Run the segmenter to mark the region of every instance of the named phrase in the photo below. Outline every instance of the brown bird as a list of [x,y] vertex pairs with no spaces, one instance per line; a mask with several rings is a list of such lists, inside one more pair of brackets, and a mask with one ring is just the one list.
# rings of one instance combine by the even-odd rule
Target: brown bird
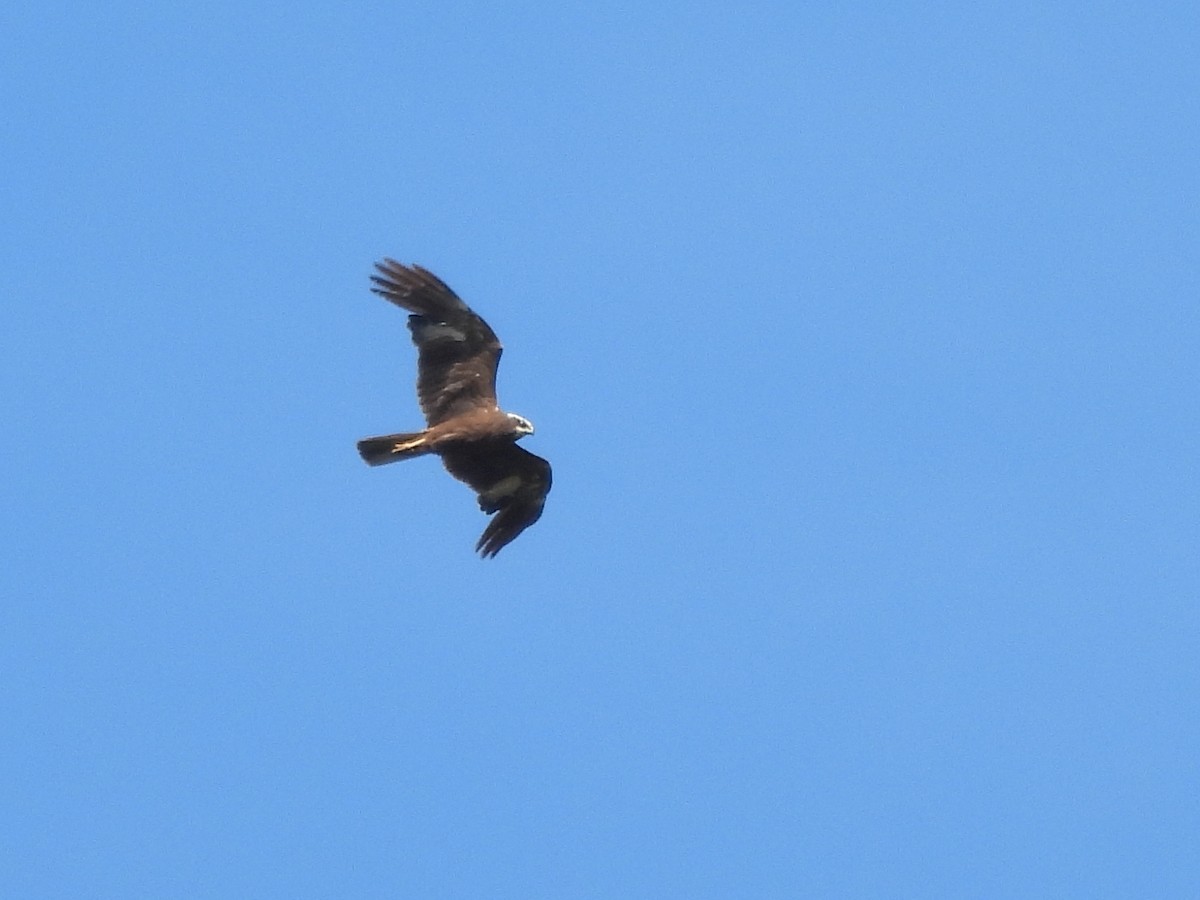
[[526,418],[499,410],[496,393],[496,372],[503,347],[490,327],[435,275],[419,266],[406,266],[387,258],[376,266],[373,291],[410,312],[408,327],[418,351],[417,395],[428,426],[424,431],[366,438],[357,444],[360,455],[372,467],[428,454],[438,454],[449,473],[476,491],[481,509],[493,517],[477,543],[476,550],[489,559],[540,518],[552,482],[549,462],[517,446],[516,441],[535,430]]

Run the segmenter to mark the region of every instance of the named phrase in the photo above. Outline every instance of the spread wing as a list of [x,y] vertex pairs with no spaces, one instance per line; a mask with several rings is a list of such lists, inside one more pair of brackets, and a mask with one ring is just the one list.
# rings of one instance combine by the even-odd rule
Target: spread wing
[[414,343],[419,349],[417,390],[420,405],[428,423],[431,427],[472,409],[496,407],[496,373],[502,347],[493,330],[443,282],[430,272],[418,266],[406,266],[390,259],[375,264],[379,274],[372,276],[374,292],[411,313],[408,323]]
[[526,451],[514,442],[505,441],[481,441],[442,451],[441,456],[446,469],[456,478],[466,483],[476,491],[481,509],[486,513],[494,515],[475,547],[485,558],[494,556],[506,545],[540,518],[552,481],[550,464],[544,459]]

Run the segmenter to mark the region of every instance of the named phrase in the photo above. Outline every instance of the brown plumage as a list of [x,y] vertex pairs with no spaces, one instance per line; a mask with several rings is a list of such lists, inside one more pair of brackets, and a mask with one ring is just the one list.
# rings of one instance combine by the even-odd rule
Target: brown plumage
[[408,326],[419,351],[417,393],[428,426],[424,431],[372,437],[357,442],[362,459],[374,466],[429,454],[438,454],[449,473],[476,490],[481,509],[493,517],[475,547],[485,557],[492,557],[540,517],[552,482],[550,463],[516,445],[518,439],[533,432],[533,426],[523,417],[501,411],[497,405],[495,380],[502,347],[493,330],[444,283],[427,270],[386,259],[376,265],[373,291],[410,312]]

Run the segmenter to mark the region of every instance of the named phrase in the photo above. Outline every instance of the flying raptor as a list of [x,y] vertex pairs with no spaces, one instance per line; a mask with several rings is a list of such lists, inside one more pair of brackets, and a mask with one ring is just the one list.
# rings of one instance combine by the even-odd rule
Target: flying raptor
[[418,351],[417,395],[428,426],[423,431],[366,438],[357,443],[359,453],[369,465],[375,466],[430,454],[439,455],[447,472],[476,491],[481,509],[492,517],[475,548],[486,558],[493,557],[540,517],[552,482],[549,462],[519,447],[515,441],[534,432],[532,424],[522,416],[502,411],[497,404],[496,375],[502,347],[493,330],[434,274],[418,266],[407,266],[387,258],[376,266],[372,291],[409,312],[408,327]]

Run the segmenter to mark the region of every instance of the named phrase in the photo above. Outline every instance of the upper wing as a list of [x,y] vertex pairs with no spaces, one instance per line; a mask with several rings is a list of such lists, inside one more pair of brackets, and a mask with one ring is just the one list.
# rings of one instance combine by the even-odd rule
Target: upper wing
[[456,478],[466,483],[476,491],[481,509],[494,515],[475,547],[485,558],[494,556],[507,544],[540,518],[552,481],[550,464],[544,459],[526,451],[511,440],[477,442],[442,451],[441,456],[446,469]]
[[483,319],[476,314],[443,282],[430,272],[418,266],[406,266],[390,259],[375,264],[379,274],[372,276],[373,291],[410,312],[408,326],[419,352],[417,391],[422,410],[430,426],[475,408],[496,406],[496,372],[502,348],[495,334]]

